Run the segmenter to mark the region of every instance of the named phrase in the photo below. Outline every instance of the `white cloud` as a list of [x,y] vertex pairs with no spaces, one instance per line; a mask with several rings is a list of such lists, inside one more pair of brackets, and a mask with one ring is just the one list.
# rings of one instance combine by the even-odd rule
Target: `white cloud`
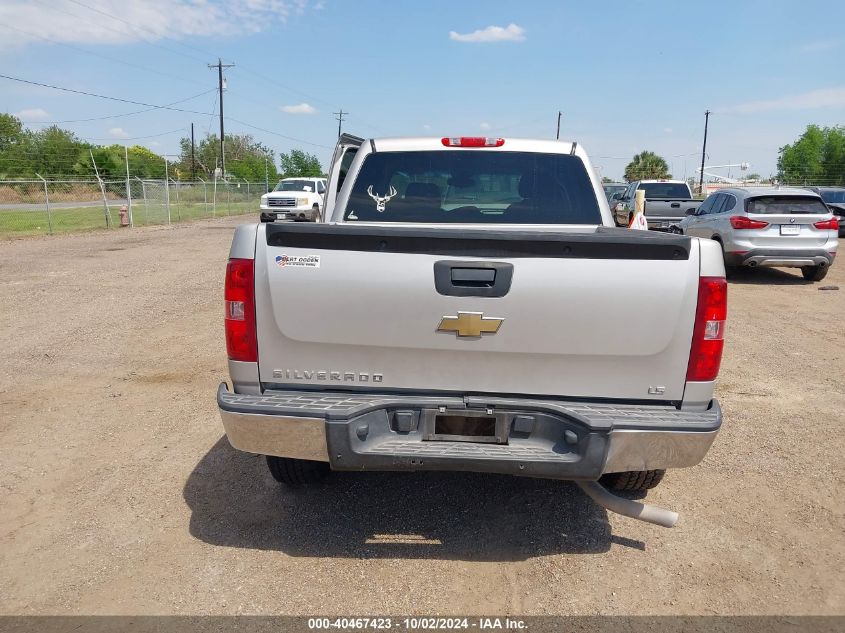
[[462,34],[455,31],[449,31],[449,38],[454,41],[475,43],[486,42],[493,42],[510,41],[519,42],[525,40],[525,30],[521,27],[511,22],[507,27],[494,26],[494,25],[468,33]]
[[47,121],[50,117],[49,113],[45,110],[41,108],[33,108],[31,109],[24,109],[13,114],[15,116],[21,119],[25,122]]
[[487,122],[481,122],[479,126],[482,130],[489,130],[491,127],[491,125]]
[[803,93],[785,96],[773,99],[753,101],[731,106],[717,110],[718,113],[754,114],[767,111],[800,110],[805,110],[830,107],[845,107],[845,87],[818,89]]
[[431,130],[431,125],[427,124],[425,124],[422,126],[424,130]]
[[309,7],[309,0],[132,0],[87,0],[84,6],[65,0],[55,0],[50,3],[33,3],[28,0],[4,0],[0,5],[0,23],[14,28],[5,31],[0,39],[0,49],[18,47],[33,43],[44,44],[44,40],[37,36],[14,30],[15,26],[60,43],[109,44],[127,44],[136,42],[191,37],[226,36],[264,31],[285,22],[292,16],[304,13]]
[[120,139],[124,139],[129,138],[130,135],[122,128],[118,127],[113,127],[108,130],[109,136]]
[[814,53],[825,52],[839,48],[840,42],[836,40],[828,39],[830,40],[816,40],[805,44],[799,47],[798,50],[803,53]]
[[662,128],[664,133],[671,134],[673,131],[673,129],[669,127]]
[[284,112],[290,114],[312,114],[316,113],[316,109],[308,103],[299,103],[301,104],[280,106],[280,109]]

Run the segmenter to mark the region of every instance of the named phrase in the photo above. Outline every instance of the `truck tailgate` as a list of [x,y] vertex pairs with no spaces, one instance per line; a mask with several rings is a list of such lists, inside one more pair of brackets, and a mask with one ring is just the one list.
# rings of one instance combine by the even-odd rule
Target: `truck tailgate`
[[[358,225],[263,225],[258,229],[256,257],[256,308],[260,380],[266,384],[342,388],[368,388],[520,394],[669,401],[682,399],[696,304],[699,272],[698,244],[687,237],[602,228],[588,234],[511,231],[401,228]],[[494,276],[511,275],[509,287],[500,297],[501,288],[491,293],[486,270],[493,268]]]
[[657,217],[664,218],[683,219],[688,209],[696,209],[701,202],[693,199],[679,199],[675,200],[667,199],[650,199],[646,198],[644,213],[646,217]]

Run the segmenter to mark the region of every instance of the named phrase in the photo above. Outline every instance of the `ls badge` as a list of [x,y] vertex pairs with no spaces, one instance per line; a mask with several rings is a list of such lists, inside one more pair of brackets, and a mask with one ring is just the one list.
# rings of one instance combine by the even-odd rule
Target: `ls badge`
[[482,312],[459,312],[456,316],[443,316],[437,329],[440,332],[454,332],[457,337],[473,337],[477,338],[484,334],[496,334],[505,319],[492,317],[484,317]]

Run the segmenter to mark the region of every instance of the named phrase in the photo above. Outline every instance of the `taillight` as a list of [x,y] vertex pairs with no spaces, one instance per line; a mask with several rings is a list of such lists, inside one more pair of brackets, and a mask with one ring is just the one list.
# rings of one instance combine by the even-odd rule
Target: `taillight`
[[687,374],[687,381],[712,381],[718,376],[723,349],[726,316],[727,312],[727,284],[725,279],[720,277],[703,277],[699,279],[698,300]]
[[813,226],[818,229],[827,230],[839,230],[839,219],[835,216],[829,220],[821,221],[814,223]]
[[505,142],[503,138],[487,137],[444,137],[440,140],[444,146],[451,147],[499,147],[503,146]]
[[225,304],[225,329],[228,358],[232,360],[248,362],[257,362],[257,348],[254,295],[254,261],[250,259],[230,259],[227,263],[224,294]]
[[734,229],[761,229],[766,227],[770,224],[764,221],[754,220],[744,216],[733,216],[729,219],[731,224]]

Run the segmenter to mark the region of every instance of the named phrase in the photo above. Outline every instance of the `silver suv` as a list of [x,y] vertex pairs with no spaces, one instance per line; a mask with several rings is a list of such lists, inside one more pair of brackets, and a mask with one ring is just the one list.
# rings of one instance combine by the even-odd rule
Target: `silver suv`
[[690,212],[678,225],[683,234],[714,239],[722,246],[726,269],[729,273],[738,266],[775,266],[800,268],[805,279],[816,282],[824,278],[835,257],[838,245],[838,221],[818,195],[805,189],[756,187],[723,189],[709,196],[694,212]]

